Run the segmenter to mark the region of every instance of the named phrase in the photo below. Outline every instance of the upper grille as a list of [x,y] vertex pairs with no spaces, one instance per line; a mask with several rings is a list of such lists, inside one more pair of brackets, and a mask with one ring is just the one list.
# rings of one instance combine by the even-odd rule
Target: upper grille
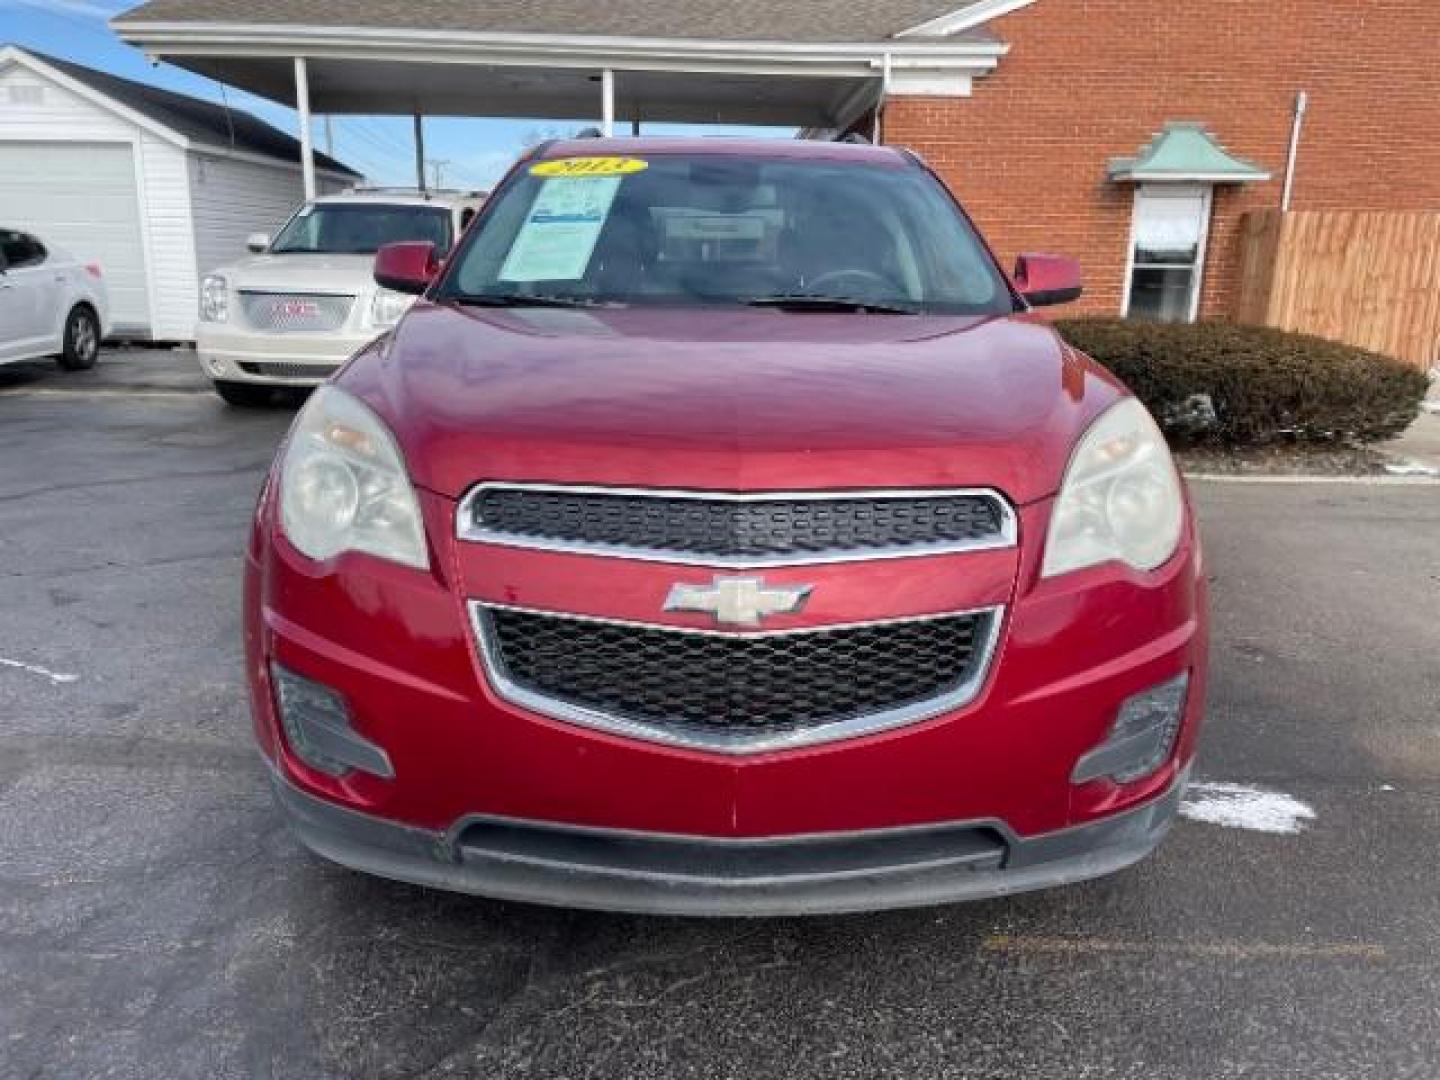
[[246,322],[255,329],[278,332],[324,332],[337,330],[344,325],[354,304],[355,296],[347,295],[245,291],[241,290],[239,296]]
[[733,495],[717,493],[489,484],[478,487],[462,505],[460,527],[464,538],[524,546],[707,564],[757,565],[874,558],[1010,545],[1014,536],[1013,515],[999,494],[988,491],[891,492]]
[[563,719],[656,740],[732,752],[748,752],[846,737],[912,722],[968,703],[982,682],[999,618],[999,609],[891,622],[785,632],[750,634],[699,631],[591,619],[475,604],[473,610],[487,664],[500,692],[517,703]]

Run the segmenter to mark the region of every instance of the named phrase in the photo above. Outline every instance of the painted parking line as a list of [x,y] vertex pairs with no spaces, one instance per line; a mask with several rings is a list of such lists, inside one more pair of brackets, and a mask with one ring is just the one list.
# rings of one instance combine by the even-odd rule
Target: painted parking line
[[1135,955],[1178,956],[1239,961],[1304,960],[1349,960],[1383,964],[1389,958],[1384,945],[1370,942],[1273,942],[1215,939],[1200,941],[1148,941],[1096,938],[994,934],[982,940],[981,951],[993,953],[1044,956],[1072,956]]
[[133,399],[175,399],[198,400],[210,395],[209,389],[183,390],[149,389],[143,388],[126,389],[120,388],[66,389],[38,387],[18,387],[0,390],[0,398],[21,397],[71,398],[84,399],[112,399],[116,398]]
[[0,657],[0,666],[17,670],[45,678],[55,684],[66,684],[78,681],[79,676],[75,674],[54,671],[42,666],[8,658]]

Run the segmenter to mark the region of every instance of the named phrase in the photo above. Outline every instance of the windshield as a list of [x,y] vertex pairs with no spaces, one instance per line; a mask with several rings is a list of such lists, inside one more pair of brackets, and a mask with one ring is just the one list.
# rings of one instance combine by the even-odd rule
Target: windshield
[[898,158],[893,164],[758,158],[710,154],[538,161],[517,173],[492,202],[482,226],[461,249],[436,298],[475,303],[556,303],[654,305],[767,304],[799,310],[837,308],[971,315],[1004,314],[1014,310],[1011,292],[972,228],[931,174]]
[[450,213],[446,207],[365,202],[361,203],[316,203],[304,207],[292,218],[272,244],[270,251],[276,253],[371,254],[385,244],[403,241],[431,241],[441,255],[447,253],[452,241]]

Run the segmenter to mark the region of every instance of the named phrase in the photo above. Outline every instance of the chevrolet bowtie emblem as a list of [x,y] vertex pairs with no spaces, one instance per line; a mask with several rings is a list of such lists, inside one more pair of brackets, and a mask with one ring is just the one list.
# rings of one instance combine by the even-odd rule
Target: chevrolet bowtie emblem
[[762,578],[738,577],[717,577],[710,585],[676,584],[671,588],[664,605],[666,611],[698,612],[711,614],[718,624],[758,627],[765,616],[794,613],[800,610],[812,590],[812,586],[766,586]]

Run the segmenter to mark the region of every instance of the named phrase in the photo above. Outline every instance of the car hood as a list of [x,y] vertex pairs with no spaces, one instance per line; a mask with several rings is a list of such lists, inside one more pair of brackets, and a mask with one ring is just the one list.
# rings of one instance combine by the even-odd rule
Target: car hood
[[263,254],[243,260],[219,272],[226,277],[231,288],[273,291],[304,291],[358,293],[374,286],[373,275],[374,256],[365,254]]
[[369,403],[395,431],[416,484],[452,498],[483,479],[732,490],[992,486],[1022,504],[1056,491],[1076,437],[1097,413],[1125,393],[1113,377],[1063,344],[1050,327],[1029,318],[966,318],[736,309],[640,310],[464,309],[420,303],[393,334],[360,353],[339,378],[340,384]]

